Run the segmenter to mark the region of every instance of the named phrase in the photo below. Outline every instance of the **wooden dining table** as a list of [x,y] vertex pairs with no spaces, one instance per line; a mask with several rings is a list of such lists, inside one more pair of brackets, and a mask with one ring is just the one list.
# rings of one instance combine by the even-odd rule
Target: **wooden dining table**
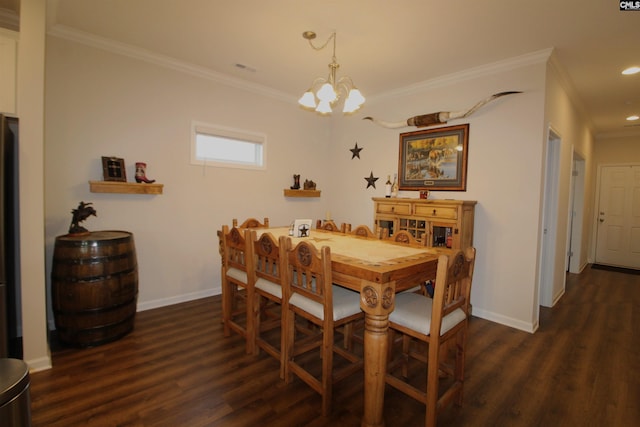
[[[396,292],[403,291],[427,280],[435,278],[438,255],[444,252],[450,253],[449,249],[405,245],[389,241],[368,238],[347,234],[311,229],[308,237],[291,237],[294,247],[300,240],[306,240],[318,247],[329,246],[331,251],[332,279],[335,284],[360,292],[360,305],[365,314],[364,345],[364,410],[361,426],[366,427],[379,427],[384,426],[383,412],[386,368],[388,348],[388,326],[389,314],[393,311]],[[289,235],[289,226],[255,230],[260,234],[267,231],[272,234],[276,239],[283,235]]]

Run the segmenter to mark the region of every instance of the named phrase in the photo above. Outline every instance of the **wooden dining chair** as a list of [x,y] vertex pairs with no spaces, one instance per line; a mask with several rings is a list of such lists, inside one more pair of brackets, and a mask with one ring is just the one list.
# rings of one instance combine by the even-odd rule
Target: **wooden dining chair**
[[405,230],[400,230],[395,232],[392,236],[386,236],[385,239],[386,240],[403,244],[417,246],[424,246],[424,244],[416,239],[409,231]]
[[[458,251],[451,255],[440,255],[437,267],[435,291],[433,299],[416,293],[403,293],[396,296],[394,309],[389,318],[389,331],[393,333],[398,332],[403,335],[403,356],[390,362],[385,379],[386,383],[427,405],[425,423],[427,427],[436,426],[437,412],[453,401],[458,405],[462,405],[463,393],[465,356],[468,322],[470,315],[470,296],[475,260],[475,249],[470,247],[463,251]],[[408,364],[414,359],[427,363],[426,387],[420,389],[404,380],[410,377]],[[427,351],[415,351],[411,345],[414,340],[427,344]],[[446,386],[446,391],[441,388],[441,383]]]
[[[303,241],[292,248],[291,239],[286,238],[281,245],[286,267],[285,293],[289,298],[286,319],[287,324],[286,329],[287,337],[285,347],[285,382],[290,383],[294,374],[322,396],[322,415],[330,415],[333,384],[362,369],[363,365],[362,356],[349,351],[337,344],[333,334],[339,327],[363,318],[363,313],[360,308],[360,293],[332,284],[331,261],[330,247],[325,246],[318,250],[309,242]],[[313,329],[308,328],[307,333],[300,332],[296,326],[297,317],[316,325],[315,334]],[[334,354],[344,359],[347,363],[341,363],[341,368],[334,371]],[[321,363],[320,373],[312,369]]]
[[[392,236],[385,236],[382,240],[404,245],[414,246],[419,247],[424,247],[423,243],[419,242],[411,233],[406,230],[400,230],[395,232]],[[416,292],[426,294],[426,290],[425,283],[419,283],[414,286],[402,292],[407,292],[411,293]]]
[[222,252],[224,260],[222,264],[222,304],[224,335],[228,337],[233,331],[246,338],[246,353],[254,353],[254,333],[252,320],[254,287],[255,278],[254,273],[253,247],[250,243],[250,229],[230,228],[225,224],[221,231],[222,241]]
[[[285,368],[284,363],[284,349],[286,335],[283,331],[286,325],[283,316],[286,312],[287,297],[283,297],[283,286],[285,266],[283,265],[284,260],[280,255],[280,244],[270,232],[264,232],[258,238],[255,228],[250,233],[250,241],[253,246],[255,273],[255,279],[253,309],[253,320],[255,335],[255,347],[256,353],[261,349],[279,361],[280,365],[280,377],[284,379]],[[279,339],[264,336],[274,329],[280,330]],[[269,309],[270,305],[277,305],[276,311]]]
[[316,229],[321,229],[326,231],[344,233],[351,231],[351,223],[342,223],[339,228],[336,223],[332,220],[320,220],[319,218],[316,222]]
[[378,237],[368,226],[364,225],[359,225],[350,231],[350,234],[361,237],[377,239]]
[[269,228],[269,218],[265,216],[262,223],[258,220],[254,218],[249,218],[245,220],[242,224],[238,226],[238,221],[235,217],[232,221],[233,227],[244,228]]

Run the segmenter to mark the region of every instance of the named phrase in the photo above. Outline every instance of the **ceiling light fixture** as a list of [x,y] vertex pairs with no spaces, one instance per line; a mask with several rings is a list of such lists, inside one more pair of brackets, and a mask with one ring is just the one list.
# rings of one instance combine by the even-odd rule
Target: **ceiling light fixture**
[[302,35],[309,43],[314,50],[323,50],[333,39],[333,51],[332,60],[329,66],[329,73],[327,79],[320,77],[316,78],[310,87],[298,101],[300,105],[308,109],[312,109],[321,114],[328,114],[332,112],[332,107],[342,96],[346,96],[343,108],[343,113],[352,113],[358,110],[365,101],[365,99],[359,90],[355,86],[351,78],[345,75],[336,81],[336,74],[337,70],[340,66],[337,62],[335,54],[336,42],[336,32],[334,31],[323,45],[318,47],[313,44],[312,40],[316,38],[316,33],[312,31],[305,31]]
[[622,74],[625,75],[631,75],[636,74],[640,72],[640,67],[636,66],[632,66],[622,71]]
[[631,115],[626,118],[627,121],[632,121],[639,120],[640,118],[640,116],[636,115]]

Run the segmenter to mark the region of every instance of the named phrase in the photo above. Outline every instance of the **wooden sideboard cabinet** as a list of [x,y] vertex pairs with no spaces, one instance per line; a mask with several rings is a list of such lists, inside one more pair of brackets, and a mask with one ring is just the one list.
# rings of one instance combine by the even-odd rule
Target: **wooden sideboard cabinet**
[[407,230],[417,239],[427,246],[432,247],[442,246],[457,249],[462,249],[473,245],[474,212],[477,201],[451,200],[440,200],[397,198],[373,198],[374,204],[374,222],[376,229],[380,228],[385,229],[390,237],[398,230]]

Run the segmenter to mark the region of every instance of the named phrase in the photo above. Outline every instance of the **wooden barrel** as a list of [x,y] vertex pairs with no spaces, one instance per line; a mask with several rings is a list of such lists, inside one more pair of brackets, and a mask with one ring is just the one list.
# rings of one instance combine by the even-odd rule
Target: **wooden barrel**
[[136,254],[133,235],[125,231],[97,231],[82,235],[67,235],[56,237],[51,274],[52,284],[52,300],[54,316],[58,338],[65,343],[81,347],[96,346],[119,339],[133,330],[138,291],[138,275]]

